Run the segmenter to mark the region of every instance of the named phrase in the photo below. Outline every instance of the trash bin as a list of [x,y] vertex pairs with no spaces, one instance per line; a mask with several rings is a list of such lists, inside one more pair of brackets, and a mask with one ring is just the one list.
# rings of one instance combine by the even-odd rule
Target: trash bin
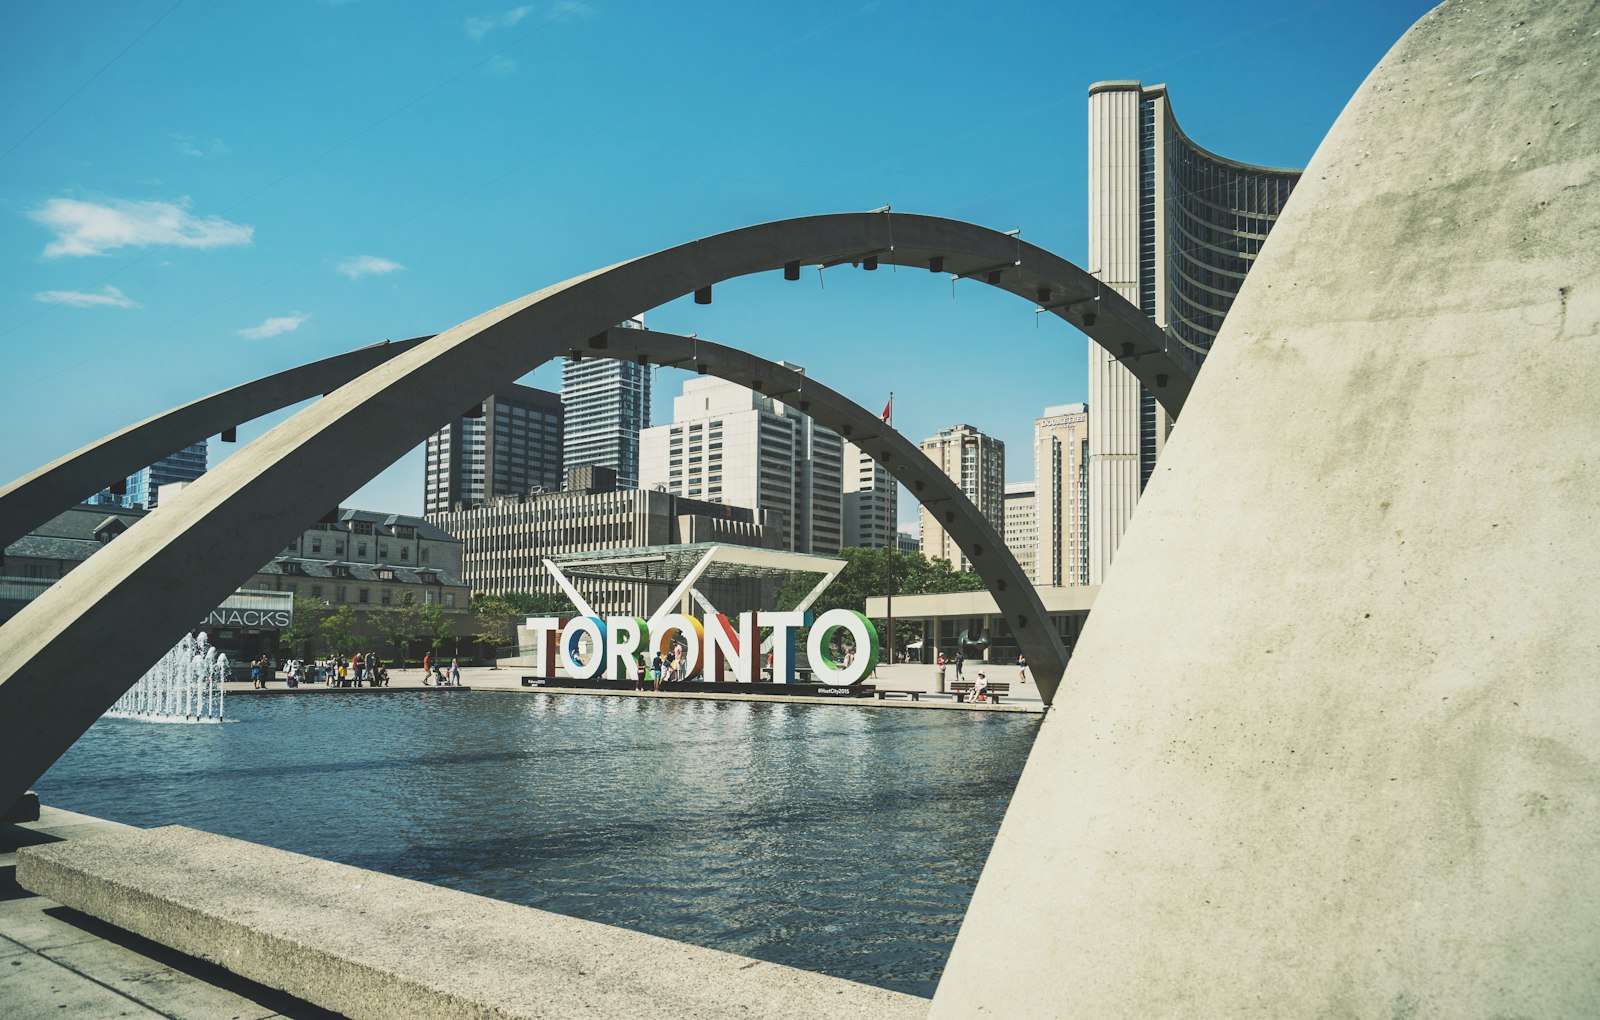
[[934,693],[942,694],[946,693],[945,678],[945,667],[939,666],[936,670],[936,681]]

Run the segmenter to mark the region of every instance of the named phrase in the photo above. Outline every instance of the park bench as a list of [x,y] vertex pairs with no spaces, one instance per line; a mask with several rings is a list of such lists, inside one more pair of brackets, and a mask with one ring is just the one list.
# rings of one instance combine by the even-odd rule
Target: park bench
[[[949,686],[949,690],[955,697],[956,701],[963,702],[973,693],[977,685],[976,681],[954,681]],[[1011,687],[1010,682],[987,682],[986,691],[990,703],[998,704],[1002,695],[1008,695]]]
[[603,1017],[866,1016],[909,1020],[927,1015],[928,1000],[869,986],[181,827],[129,829],[20,849],[15,881],[33,893],[357,1020],[398,1017],[467,1018]]
[[879,688],[875,692],[877,700],[884,700],[889,696],[903,696],[908,698],[913,701],[919,701],[921,692],[916,690],[903,690],[883,689]]

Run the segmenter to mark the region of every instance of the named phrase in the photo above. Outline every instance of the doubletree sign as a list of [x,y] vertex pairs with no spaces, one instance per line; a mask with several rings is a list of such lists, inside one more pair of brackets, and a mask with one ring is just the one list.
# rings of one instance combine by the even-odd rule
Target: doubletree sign
[[[760,679],[761,630],[772,630],[772,672],[775,683],[795,683],[795,641],[797,629],[808,627],[807,654],[815,676],[824,684],[855,685],[873,671],[880,658],[879,636],[870,619],[852,610],[832,609],[815,618],[810,612],[745,612],[732,621],[722,613],[706,620],[685,614],[667,614],[650,623],[636,616],[582,616],[564,621],[553,618],[530,618],[525,622],[534,637],[536,657],[546,676],[554,675],[557,662],[574,679],[632,680],[647,659],[678,644],[683,645],[684,679],[705,678],[723,683],[730,672],[735,682],[752,683]],[[830,649],[835,635],[842,630],[852,636],[857,654],[848,663],[837,661]],[[587,643],[587,658],[580,658]]]

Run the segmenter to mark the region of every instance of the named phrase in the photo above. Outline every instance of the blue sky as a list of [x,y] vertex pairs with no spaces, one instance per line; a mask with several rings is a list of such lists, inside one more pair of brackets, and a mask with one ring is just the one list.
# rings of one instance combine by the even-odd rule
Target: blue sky
[[[434,332],[562,278],[711,233],[774,218],[884,206],[1007,228],[1082,265],[1086,254],[1086,86],[1113,77],[1167,83],[1181,124],[1199,144],[1242,161],[1302,166],[1366,73],[1429,4],[1421,2],[928,3],[897,0],[842,4],[543,2],[522,5],[290,0],[275,3],[101,2],[5,5],[0,19],[0,459],[7,480],[113,430],[204,393],[378,340]],[[897,425],[914,440],[964,420],[1007,441],[1010,480],[1031,478],[1031,422],[1043,406],[1085,399],[1085,339],[1012,296],[926,274],[839,270],[797,285],[763,277],[720,285],[712,307],[681,300],[647,312],[649,324],[784,357],[875,410],[893,389]],[[421,510],[421,456],[414,451],[344,502],[403,513]],[[663,369],[657,376],[656,421],[665,421],[684,375]],[[549,366],[524,381],[557,389],[560,375]],[[279,415],[240,427],[245,442],[283,418]],[[237,449],[212,442],[212,461]]]

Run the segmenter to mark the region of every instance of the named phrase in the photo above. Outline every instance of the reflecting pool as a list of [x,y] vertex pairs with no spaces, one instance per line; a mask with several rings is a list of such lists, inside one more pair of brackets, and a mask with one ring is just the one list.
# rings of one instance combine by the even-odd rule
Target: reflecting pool
[[489,692],[408,691],[376,694],[333,692],[230,697],[228,725],[180,727],[104,718],[35,785],[44,803],[142,826],[176,823],[393,874],[925,996],[931,995],[1039,723],[1031,715]]

